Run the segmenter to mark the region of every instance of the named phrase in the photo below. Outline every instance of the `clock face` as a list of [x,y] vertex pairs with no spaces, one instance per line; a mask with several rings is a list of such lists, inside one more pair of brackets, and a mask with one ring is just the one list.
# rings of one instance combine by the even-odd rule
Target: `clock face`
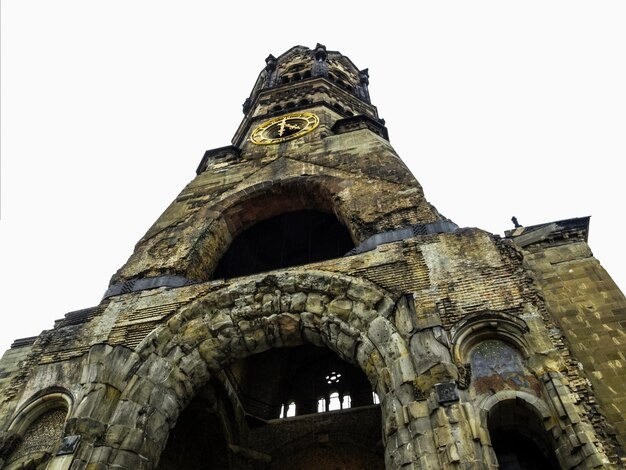
[[254,129],[251,135],[250,139],[253,144],[264,145],[275,144],[300,137],[310,132],[318,126],[319,122],[319,118],[313,113],[293,113],[281,116],[266,121]]

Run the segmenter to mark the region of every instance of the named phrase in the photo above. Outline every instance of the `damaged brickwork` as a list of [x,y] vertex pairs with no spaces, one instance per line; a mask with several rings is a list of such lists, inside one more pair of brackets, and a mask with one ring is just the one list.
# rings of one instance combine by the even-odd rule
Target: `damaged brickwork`
[[[506,459],[542,468],[624,468],[624,376],[621,369],[625,299],[591,254],[586,243],[587,224],[576,220],[518,229],[503,238],[477,228],[460,228],[437,211],[391,146],[384,123],[369,98],[367,70],[358,70],[348,58],[319,44],[312,49],[297,45],[277,58],[270,55],[244,107],[244,117],[230,145],[205,152],[195,176],[137,244],[131,257],[113,276],[100,305],[68,314],[37,337],[17,341],[0,362],[0,468],[131,469],[219,468],[265,470],[328,468],[354,469],[495,468]],[[320,125],[301,137],[257,146],[248,139],[254,128],[270,119],[305,111],[317,115]],[[311,238],[292,245],[300,258],[274,241],[293,237],[292,221],[331,225],[331,235],[345,230],[353,247],[337,257],[332,239]],[[268,256],[279,268],[237,274],[237,263]],[[232,254],[227,277],[220,277],[220,261],[237,240],[242,252]],[[268,232],[255,232],[260,245],[246,239],[260,222],[267,222]]]

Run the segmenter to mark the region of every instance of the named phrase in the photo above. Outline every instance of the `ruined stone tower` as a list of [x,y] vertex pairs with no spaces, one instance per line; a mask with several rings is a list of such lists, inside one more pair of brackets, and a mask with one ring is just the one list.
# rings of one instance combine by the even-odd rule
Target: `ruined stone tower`
[[361,71],[346,57],[319,44],[313,49],[297,45],[278,57],[270,55],[243,107],[244,117],[229,146],[206,151],[195,176],[137,244],[133,254],[114,276],[99,306],[69,313],[37,337],[16,340],[0,361],[0,467],[10,469],[302,469],[363,470],[378,469],[511,468],[622,468],[626,438],[626,373],[625,346],[626,300],[587,246],[588,217],[517,228],[501,237],[476,228],[461,228],[437,212],[389,142],[384,122],[370,101],[367,69]]

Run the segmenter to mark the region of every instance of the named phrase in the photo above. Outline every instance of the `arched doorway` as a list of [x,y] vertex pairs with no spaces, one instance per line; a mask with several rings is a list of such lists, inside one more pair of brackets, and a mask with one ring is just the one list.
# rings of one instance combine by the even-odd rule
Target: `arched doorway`
[[506,400],[497,403],[489,412],[488,419],[488,427],[493,449],[495,453],[501,470],[535,470],[556,469],[560,468],[555,456],[552,441],[544,428],[540,417],[533,411],[516,400]]
[[[220,379],[232,404],[236,418],[233,435],[244,436],[225,444],[237,457],[265,465],[268,460],[267,446],[256,443],[252,446],[245,433],[256,426],[265,425],[267,429],[278,429],[272,421],[287,423],[305,419],[333,416],[333,422],[344,421],[346,431],[330,433],[307,431],[307,439],[315,438],[317,445],[337,444],[346,447],[354,429],[362,433],[364,420],[352,418],[352,413],[378,413],[378,417],[370,420],[372,432],[364,433],[374,437],[360,453],[373,452],[380,463],[379,468],[384,468],[383,460],[389,459],[389,446],[383,445],[383,423],[387,423],[387,403],[394,398],[390,374],[384,372],[386,365],[407,354],[408,348],[387,317],[379,311],[387,312],[393,303],[384,291],[368,281],[340,274],[309,269],[301,272],[279,271],[232,281],[223,287],[200,296],[171,317],[141,342],[136,351],[141,373],[122,393],[110,424],[135,423],[155,438],[153,443],[136,443],[137,452],[152,462],[158,462],[170,434],[187,406],[212,378]],[[240,361],[273,350],[281,350],[293,356],[293,348],[307,344],[330,351],[342,360],[354,365],[380,395],[381,407],[374,405],[282,419],[278,419],[280,408],[276,409],[276,418],[259,419],[244,412],[232,381],[225,379],[225,370]],[[137,403],[137,397],[148,391],[154,398],[154,412],[147,413]],[[279,433],[291,439],[280,448],[294,450],[302,441],[294,433]],[[405,380],[413,380],[416,376],[411,363],[403,363]],[[266,380],[272,382],[277,373],[270,373]],[[105,462],[114,461],[112,457],[102,456]],[[311,448],[310,440],[303,448]]]
[[[371,387],[364,373],[356,366],[344,361],[329,349],[306,344],[300,346],[272,349],[237,361],[225,367],[219,375],[220,381],[213,379],[198,393],[181,413],[161,455],[158,470],[191,469],[216,469],[223,470],[245,468],[272,470],[303,470],[327,468],[335,470],[384,470],[384,451],[381,434],[381,414],[379,406],[375,405]],[[339,406],[334,409],[329,405],[336,393],[340,399]],[[325,409],[317,409],[321,398],[326,402]],[[294,404],[293,413],[287,412],[290,404]]]

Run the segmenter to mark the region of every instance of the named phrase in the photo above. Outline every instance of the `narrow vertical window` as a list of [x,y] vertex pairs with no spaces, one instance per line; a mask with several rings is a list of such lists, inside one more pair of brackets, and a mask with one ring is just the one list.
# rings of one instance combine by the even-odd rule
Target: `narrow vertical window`
[[341,409],[341,403],[338,392],[334,392],[330,394],[330,397],[328,409],[330,411],[337,410]]
[[376,392],[372,392],[373,405],[374,404],[380,404],[379,396],[378,396]]
[[320,413],[325,412],[326,410],[326,401],[325,397],[321,397],[318,399],[317,406],[317,412]]
[[351,398],[349,394],[347,394],[343,396],[341,407],[343,409],[347,409],[351,407]]
[[295,402],[292,401],[288,403],[288,407],[287,408],[285,417],[292,417],[296,415],[296,406]]

